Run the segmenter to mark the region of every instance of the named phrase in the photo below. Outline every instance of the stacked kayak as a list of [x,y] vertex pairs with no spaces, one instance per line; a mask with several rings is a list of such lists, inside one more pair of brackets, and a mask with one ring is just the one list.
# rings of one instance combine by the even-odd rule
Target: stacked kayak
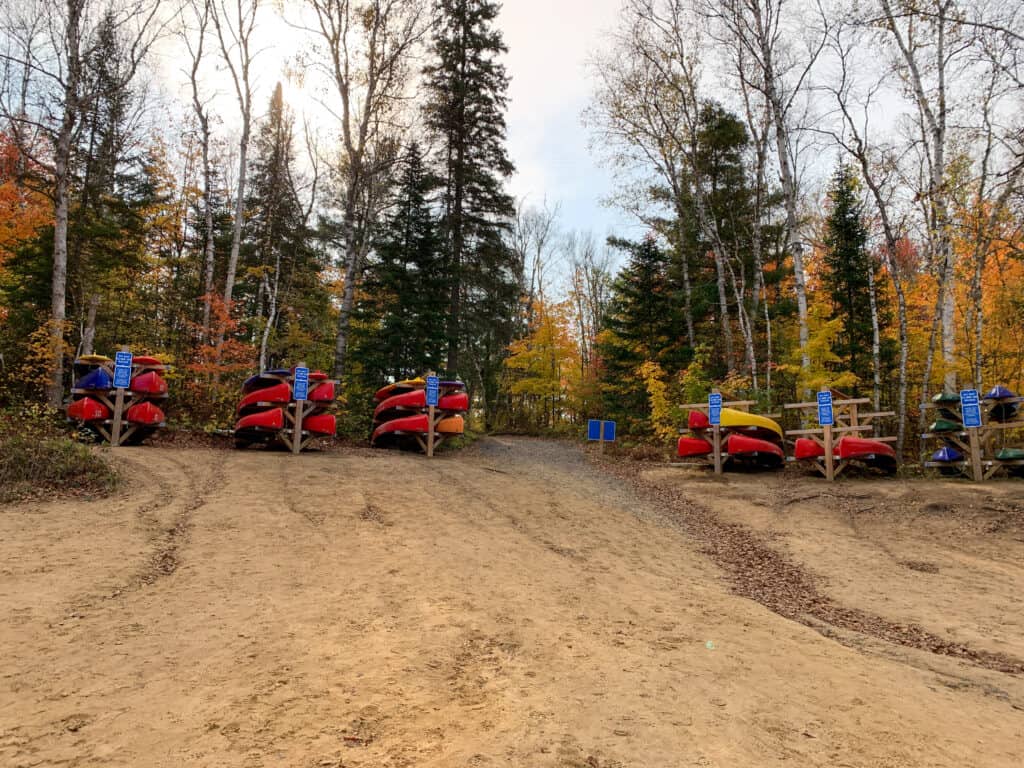
[[[318,438],[333,437],[336,433],[336,417],[331,411],[338,394],[338,382],[331,380],[321,371],[310,371],[307,399],[300,403],[294,399],[294,369],[274,369],[257,374],[247,379],[242,385],[242,396],[236,409],[236,420],[233,432],[236,447],[244,448],[254,444],[291,446],[297,436],[302,450]],[[301,412],[301,428],[296,435],[298,416]]]
[[[725,466],[765,469],[777,468],[783,464],[785,456],[782,446],[783,432],[781,427],[771,419],[724,406],[721,410],[722,450]],[[711,425],[706,414],[700,411],[690,411],[687,424],[692,435],[680,437],[677,443],[677,456],[681,458],[710,457],[714,452],[710,433]]]
[[[375,447],[392,447],[423,448],[431,426],[426,397],[426,382],[422,377],[397,382],[381,388],[374,396],[374,412],[371,445]],[[469,399],[464,383],[460,381],[440,381],[439,401],[434,413],[435,447],[446,439],[464,434],[465,416],[469,409]]]
[[[857,437],[844,436],[833,444],[833,458],[838,461],[855,461],[891,474],[898,469],[894,447],[885,442]],[[800,438],[795,441],[794,458],[798,461],[816,460],[825,456],[825,449],[818,441],[807,438]]]
[[121,428],[118,444],[139,444],[166,424],[165,407],[169,394],[168,384],[163,374],[170,368],[154,357],[141,355],[133,356],[130,383],[122,398],[121,413],[117,414],[117,395],[114,386],[114,362],[111,358],[99,355],[84,355],[75,360],[73,367],[73,383],[70,400],[66,409],[68,419],[85,427],[103,439],[113,442],[113,427],[116,417],[120,416]]

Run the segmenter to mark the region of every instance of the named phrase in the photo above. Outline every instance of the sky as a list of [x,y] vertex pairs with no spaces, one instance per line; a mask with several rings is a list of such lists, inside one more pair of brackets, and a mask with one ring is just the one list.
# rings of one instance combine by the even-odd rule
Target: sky
[[604,44],[603,36],[614,27],[622,0],[505,0],[499,20],[509,51],[505,61],[511,79],[508,121],[508,149],[518,172],[511,182],[513,195],[535,205],[559,203],[561,226],[569,230],[591,231],[600,238],[613,232],[626,235],[636,224],[617,211],[601,205],[601,199],[613,192],[613,177],[588,150],[588,131],[582,124],[581,113],[588,104],[593,86],[586,69],[587,58]]

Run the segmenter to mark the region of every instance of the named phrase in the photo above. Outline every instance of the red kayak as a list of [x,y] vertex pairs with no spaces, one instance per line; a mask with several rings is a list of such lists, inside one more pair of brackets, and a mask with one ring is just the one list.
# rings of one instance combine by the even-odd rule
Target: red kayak
[[875,440],[853,437],[844,437],[838,441],[835,448],[837,456],[844,460],[856,460],[891,473],[896,471],[897,467],[895,449],[887,443]]
[[106,405],[90,397],[84,397],[74,401],[68,405],[67,414],[69,418],[87,422],[92,421],[105,420],[111,417],[111,411]]
[[[375,419],[386,412],[406,410],[413,411],[419,411],[427,407],[425,390],[420,389],[406,392],[389,397],[378,405],[374,413]],[[469,401],[468,394],[464,392],[457,392],[439,397],[438,409],[443,411],[466,412],[469,408]]]
[[336,434],[336,417],[332,414],[317,414],[303,419],[302,426],[303,430],[316,434],[327,435],[332,435]]
[[141,402],[130,407],[126,413],[126,418],[129,423],[151,426],[162,424],[165,420],[164,412],[157,406],[150,402]]
[[700,411],[690,411],[688,417],[688,429],[695,431],[709,429],[711,426],[708,415]]
[[732,433],[725,438],[723,449],[729,456],[730,460],[766,468],[779,467],[785,459],[783,449],[775,443],[741,434]]
[[371,438],[371,445],[388,436],[399,436],[405,434],[425,434],[428,430],[428,417],[425,413],[393,419],[382,424],[375,429]]
[[709,454],[713,451],[713,447],[710,442],[701,438],[685,437],[680,437],[678,441],[677,450],[677,456],[684,457],[705,456]]
[[288,403],[291,399],[292,394],[290,385],[286,382],[280,382],[272,386],[254,391],[244,397],[240,402],[237,409],[237,413],[242,413],[243,410],[250,410],[262,403],[271,404],[279,404]]
[[132,360],[132,365],[136,367],[148,367],[161,366],[163,365],[159,359],[151,356],[134,356]]
[[159,396],[166,395],[168,391],[168,384],[155,370],[140,374],[131,380],[130,388],[132,392],[140,393],[152,396]]
[[250,430],[279,430],[283,428],[284,422],[284,417],[282,408],[278,407],[245,416],[238,421],[235,426],[235,431]]
[[334,402],[336,394],[334,381],[326,381],[317,385],[310,391],[308,399],[314,402]]
[[800,438],[795,441],[794,455],[796,460],[807,460],[819,458],[825,455],[824,447],[814,440],[809,438]]

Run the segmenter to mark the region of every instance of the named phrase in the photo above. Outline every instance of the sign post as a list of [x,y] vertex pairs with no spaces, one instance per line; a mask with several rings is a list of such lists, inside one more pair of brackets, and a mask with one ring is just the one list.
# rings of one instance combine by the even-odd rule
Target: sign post
[[116,390],[111,438],[111,447],[118,447],[120,443],[125,397],[125,390],[130,388],[133,356],[126,346],[115,354],[114,385]]
[[716,475],[721,475],[723,471],[723,467],[721,437],[721,412],[723,400],[722,396],[716,388],[709,396],[708,403],[708,410],[709,422],[712,428],[712,438],[714,471]]
[[302,426],[306,402],[308,398],[309,380],[309,369],[303,362],[294,369],[293,384],[293,396],[296,402],[293,427],[292,450],[294,454],[300,453],[302,445]]
[[834,415],[832,395],[830,389],[824,388],[817,393],[818,413],[818,421],[823,430],[825,458],[826,478],[830,481],[835,480],[835,463],[833,449],[833,439]]
[[615,442],[616,438],[616,421],[604,421],[596,419],[590,419],[588,422],[588,440],[592,442],[598,442],[600,447],[600,451],[603,452],[603,447],[606,442]]
[[428,458],[432,458],[434,454],[435,434],[435,413],[436,409],[439,404],[440,394],[439,390],[440,384],[439,377],[435,375],[431,374],[426,376],[425,396],[428,414],[427,454]]
[[979,392],[973,389],[960,391],[961,413],[963,424],[968,433],[971,453],[972,478],[976,483],[983,480],[983,471],[979,430],[982,426],[982,418]]

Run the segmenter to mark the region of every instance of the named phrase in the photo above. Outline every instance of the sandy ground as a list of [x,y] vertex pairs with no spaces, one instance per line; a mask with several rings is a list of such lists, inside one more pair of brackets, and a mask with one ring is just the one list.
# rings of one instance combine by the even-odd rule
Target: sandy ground
[[[0,766],[721,766],[1019,766],[1024,764],[1024,679],[976,664],[784,617],[732,592],[729,578],[674,521],[670,510],[587,464],[572,447],[530,440],[490,439],[473,451],[428,462],[419,456],[366,451],[304,455],[154,448],[120,449],[119,460],[132,479],[121,493],[105,501],[0,507]],[[1024,484],[996,484],[979,491],[960,483],[848,481],[831,487],[811,478],[735,476],[719,482],[686,470],[651,468],[648,480],[677,487],[724,519],[742,524],[808,570],[832,599],[990,651],[1024,658],[1024,545],[1020,509]]]

